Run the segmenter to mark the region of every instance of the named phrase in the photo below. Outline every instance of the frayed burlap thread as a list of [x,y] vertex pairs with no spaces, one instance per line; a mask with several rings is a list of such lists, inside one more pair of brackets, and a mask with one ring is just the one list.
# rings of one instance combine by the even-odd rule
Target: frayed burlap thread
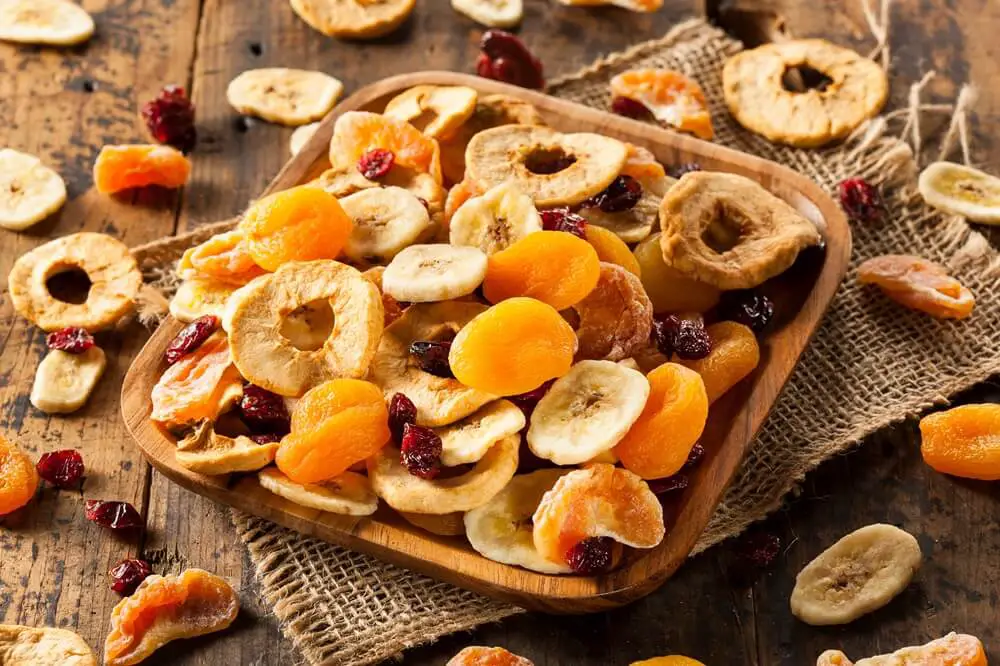
[[[724,60],[741,46],[704,22],[693,21],[680,25],[666,37],[605,58],[575,75],[552,82],[549,93],[596,108],[607,108],[609,79],[622,70],[638,67],[665,67],[680,70],[702,83],[709,100],[718,143],[782,163],[818,181],[831,195],[844,177],[861,176],[887,186],[889,215],[882,224],[853,224],[852,266],[822,325],[753,445],[743,466],[696,547],[696,553],[734,535],[774,511],[812,468],[853,446],[874,430],[915,415],[1000,371],[1000,304],[988,298],[1000,288],[1000,257],[985,238],[960,219],[939,214],[913,195],[917,168],[912,145],[891,135],[902,121],[911,140],[921,112],[938,113],[942,108],[923,108],[916,90],[917,106],[871,121],[843,145],[821,150],[800,150],[775,145],[739,127],[727,112],[722,95],[721,71]],[[250,553],[263,592],[286,631],[309,663],[370,665],[440,636],[512,615],[520,610],[244,515],[235,513],[233,520]],[[859,261],[885,253],[917,254],[943,263],[981,299],[970,319],[962,322],[943,322],[902,308],[875,291],[857,286],[854,272]],[[183,249],[207,236],[201,229],[189,238],[166,240],[137,252],[146,273],[164,288],[174,283],[169,267]],[[967,154],[964,119],[955,118],[949,133]]]

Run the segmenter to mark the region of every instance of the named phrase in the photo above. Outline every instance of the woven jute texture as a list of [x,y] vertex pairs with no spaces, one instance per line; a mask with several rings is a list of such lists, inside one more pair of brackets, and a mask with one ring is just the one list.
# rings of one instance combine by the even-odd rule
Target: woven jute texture
[[[823,323],[750,452],[743,467],[698,544],[696,553],[742,530],[780,506],[783,498],[820,462],[851,447],[869,432],[913,415],[1000,370],[1000,303],[989,298],[1000,286],[1000,260],[985,238],[958,219],[945,217],[925,207],[913,191],[916,166],[910,146],[885,131],[891,123],[876,121],[846,144],[817,152],[778,147],[736,125],[724,108],[720,73],[725,59],[741,46],[705,23],[694,21],[681,25],[664,38],[609,57],[572,76],[552,83],[551,94],[601,109],[607,106],[609,78],[632,67],[664,67],[681,70],[701,83],[711,104],[718,143],[782,163],[816,180],[832,194],[843,177],[858,175],[886,185],[890,214],[882,225],[854,225],[852,268]],[[249,551],[264,593],[287,632],[309,662],[329,664],[372,664],[440,636],[512,615],[520,610],[238,513],[233,519]],[[971,319],[956,324],[904,310],[879,294],[855,285],[854,269],[861,260],[886,253],[917,254],[943,263],[981,299]],[[151,278],[170,283],[171,267],[180,250],[219,230],[220,226],[136,250]]]

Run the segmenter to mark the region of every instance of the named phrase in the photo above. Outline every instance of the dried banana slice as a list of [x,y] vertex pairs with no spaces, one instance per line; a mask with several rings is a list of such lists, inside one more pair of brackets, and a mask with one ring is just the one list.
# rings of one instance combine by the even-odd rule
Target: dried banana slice
[[383,115],[409,123],[428,136],[437,139],[450,136],[471,117],[476,107],[477,93],[474,89],[464,86],[439,86],[424,85],[411,88],[390,100],[384,110]]
[[292,156],[297,155],[313,136],[320,125],[319,120],[308,124],[297,127],[292,133],[289,140],[289,149]]
[[268,121],[291,126],[305,125],[321,119],[333,108],[343,91],[343,84],[337,79],[321,72],[283,68],[265,68],[244,71],[230,82],[226,94],[229,104],[241,114],[256,116]]
[[97,666],[98,662],[92,650],[82,637],[69,630],[45,627],[38,628],[16,625],[0,625],[0,664],[7,666]]
[[439,536],[459,536],[465,534],[465,526],[463,521],[464,513],[460,512],[438,515],[398,512],[404,519],[411,524]]
[[200,279],[189,279],[181,283],[169,305],[169,311],[172,316],[180,321],[187,323],[206,315],[212,315],[221,318],[227,301],[236,288],[222,283]]
[[417,408],[417,424],[433,427],[447,425],[470,415],[483,406],[497,399],[494,395],[464,386],[455,379],[440,377],[423,371],[409,353],[410,344],[416,341],[431,341],[454,335],[473,318],[487,310],[486,306],[472,302],[451,301],[431,304],[410,305],[399,319],[385,329],[371,368],[371,380],[381,387],[388,402],[396,392],[405,394]]
[[587,360],[575,364],[567,374],[557,380],[537,405],[531,417],[527,437],[528,446],[536,456],[552,461],[559,465],[571,465],[586,462],[615,446],[639,417],[643,410],[650,391],[650,384],[641,373],[609,361]]
[[449,467],[478,462],[497,441],[520,432],[526,424],[524,413],[510,401],[498,400],[483,407],[474,413],[455,423],[435,429],[442,441],[442,450],[441,461],[444,466]]
[[[850,50],[820,39],[804,39],[768,44],[736,54],[727,61],[723,70],[723,86],[725,99],[731,113],[740,124],[772,141],[803,148],[818,147],[846,137],[865,121],[875,116],[886,102],[889,89],[887,75],[876,63]],[[827,86],[796,92],[786,89],[782,79],[789,69],[810,68],[819,72],[829,79]]]
[[258,480],[261,486],[273,493],[302,506],[337,514],[355,516],[365,516],[373,514],[378,509],[378,497],[373,491],[368,478],[361,474],[348,471],[330,480],[315,484],[302,484],[294,482],[275,467],[271,467],[258,472]]
[[[80,327],[92,332],[110,327],[132,311],[136,296],[142,284],[142,277],[135,260],[126,246],[118,240],[102,234],[83,232],[58,238],[34,249],[23,255],[15,262],[8,278],[8,286],[13,306],[19,314],[46,331],[53,331],[68,327]],[[81,304],[71,304],[55,298],[48,290],[47,282],[52,276],[78,268],[86,273],[91,285],[86,301]]]
[[12,230],[24,230],[52,215],[62,207],[66,200],[67,194],[65,183],[58,173],[42,164],[37,157],[10,149],[1,149],[0,154],[0,226]]
[[376,38],[390,33],[402,24],[411,13],[417,0],[289,0],[293,11],[312,28],[327,35],[341,38],[364,39]]
[[449,240],[452,245],[477,247],[487,255],[500,251],[533,232],[542,230],[541,218],[531,198],[525,194],[512,182],[499,184],[481,196],[470,198],[456,210],[449,224]]
[[397,254],[386,268],[382,278],[383,291],[397,300],[415,303],[436,302],[459,298],[473,293],[485,277],[488,262],[485,254],[477,248],[464,246],[442,245],[412,245]]
[[383,263],[389,261],[405,248],[409,247],[427,234],[431,228],[430,214],[419,199],[408,191],[398,187],[365,189],[340,199],[340,203],[354,224],[344,249],[346,256],[357,263]]
[[216,475],[260,470],[273,462],[279,445],[278,442],[257,443],[247,436],[230,437],[215,432],[213,421],[205,419],[199,422],[190,433],[178,442],[175,454],[177,462],[187,469],[201,474]]
[[588,223],[605,228],[614,233],[626,243],[638,243],[645,239],[657,228],[660,205],[666,193],[676,181],[668,176],[661,177],[644,177],[637,179],[642,188],[642,194],[636,205],[629,209],[617,212],[604,212],[598,207],[582,207],[578,212]]
[[947,162],[935,162],[927,167],[920,175],[918,183],[919,190],[926,203],[947,213],[962,216],[973,222],[995,225],[1000,224],[1000,179],[974,168]]
[[504,28],[514,27],[520,23],[523,17],[523,0],[451,0],[453,9],[482,25],[489,27]]
[[73,354],[58,350],[51,350],[38,366],[30,397],[31,404],[47,414],[60,414],[71,413],[81,408],[93,392],[106,367],[106,357],[104,351],[95,346],[80,354]]
[[[229,297],[222,324],[229,334],[234,364],[247,380],[280,395],[299,396],[320,383],[338,377],[360,378],[366,374],[378,345],[384,318],[382,300],[378,288],[353,268],[335,261],[292,262],[282,265],[275,273],[256,278]],[[327,301],[333,314],[332,326],[323,344],[316,349],[300,350],[281,333],[287,314],[316,301]]]
[[466,173],[474,182],[487,189],[511,180],[541,208],[556,206],[578,204],[602,191],[619,175],[626,159],[627,150],[625,144],[615,139],[590,133],[563,134],[547,128],[516,125],[508,125],[485,130],[475,135],[469,142],[466,153]]
[[872,524],[848,534],[813,560],[798,574],[790,601],[792,613],[801,620],[812,625],[831,625],[848,623],[887,604],[907,586],[921,564],[921,551],[918,543],[912,535],[892,525]]
[[76,3],[65,0],[1,0],[0,5],[0,40],[31,44],[41,44],[61,46],[75,45],[86,41],[94,34],[95,24],[90,15]]
[[498,441],[483,458],[469,471],[458,476],[428,480],[411,474],[400,462],[400,450],[392,446],[387,446],[367,462],[368,474],[375,492],[397,511],[438,515],[468,511],[486,503],[504,487],[515,474],[518,462],[519,437],[511,436]]
[[534,544],[531,519],[545,493],[549,491],[560,477],[566,474],[567,470],[545,469],[526,474],[515,476],[501,491],[485,504],[465,513],[465,532],[472,547],[483,556],[491,560],[546,574],[563,574],[573,572],[568,565],[551,561],[539,553]]

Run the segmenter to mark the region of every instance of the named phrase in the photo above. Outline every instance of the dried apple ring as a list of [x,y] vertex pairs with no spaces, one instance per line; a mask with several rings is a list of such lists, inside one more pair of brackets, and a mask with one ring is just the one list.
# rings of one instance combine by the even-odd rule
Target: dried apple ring
[[661,248],[665,263],[690,278],[727,290],[752,288],[790,268],[801,249],[820,243],[821,238],[814,224],[789,205],[750,179],[733,174],[700,171],[686,174],[667,193],[660,206]]
[[178,463],[187,469],[201,474],[218,475],[240,472],[256,471],[265,467],[273,462],[278,448],[278,442],[259,443],[246,436],[229,437],[216,432],[212,421],[205,419],[198,423],[188,435],[178,441],[175,455]]
[[453,135],[461,125],[471,117],[476,107],[477,93],[474,89],[464,86],[443,86],[421,85],[409,89],[390,100],[383,111],[384,116],[409,123],[429,137],[439,139]]
[[98,662],[89,646],[80,635],[68,630],[46,627],[38,628],[16,625],[0,625],[0,662],[6,666],[97,666]]
[[568,564],[567,554],[577,544],[590,537],[609,537],[622,544],[636,548],[653,548],[661,542],[665,533],[662,505],[643,480],[632,472],[603,463],[597,463],[582,469],[572,471],[558,479],[552,489],[546,492],[533,516],[533,538],[536,549],[545,557],[556,563]]
[[317,483],[296,483],[276,468],[271,467],[258,472],[258,480],[261,486],[275,494],[299,505],[335,514],[355,516],[365,516],[373,514],[378,509],[378,498],[372,490],[370,482],[364,475],[349,471],[331,479]]
[[[8,287],[14,308],[19,314],[46,331],[54,331],[69,327],[80,327],[92,332],[112,326],[132,311],[136,297],[142,284],[142,277],[135,260],[126,245],[115,239],[99,233],[83,232],[62,237],[44,244],[22,255],[14,264],[8,278]],[[79,304],[68,303],[53,297],[46,283],[52,276],[75,269],[85,272],[91,283],[86,302]]]
[[486,130],[475,135],[468,143],[466,176],[487,190],[511,179],[525,193],[532,197],[537,208],[577,204],[601,192],[619,175],[626,159],[627,150],[624,143],[611,138],[589,133],[563,134],[544,127],[509,125]]
[[[223,324],[230,337],[234,363],[247,380],[270,391],[286,396],[300,396],[314,386],[335,377],[361,377],[366,374],[379,343],[384,319],[382,299],[377,287],[355,269],[335,261],[315,261],[286,263],[274,273],[260,277],[233,294],[227,303]],[[333,313],[333,324],[322,346],[314,350],[297,349],[281,332],[287,314],[317,301],[327,303]]]
[[173,640],[199,636],[223,630],[231,625],[239,612],[239,599],[232,587],[223,579],[203,570],[191,568],[176,576],[153,575],[146,578],[131,596],[121,600],[112,611],[110,632],[105,641],[105,665],[110,666],[130,666],[144,660],[157,650]]
[[229,285],[240,286],[267,272],[256,263],[250,253],[248,244],[242,230],[238,230],[217,234],[203,243],[185,251],[178,264],[177,275],[183,279],[209,278]]
[[468,511],[484,504],[504,488],[516,472],[518,461],[519,437],[511,436],[500,440],[475,465],[471,470],[458,476],[429,480],[413,475],[400,462],[400,450],[389,445],[367,461],[368,475],[377,494],[396,510],[406,512],[438,515]]
[[357,168],[362,157],[374,150],[389,151],[393,156],[393,169],[397,165],[430,174],[438,184],[442,183],[439,146],[435,140],[426,136],[410,124],[374,113],[353,111],[345,113],[338,118],[334,126],[329,155],[330,161],[334,168]]
[[589,224],[598,226],[613,232],[625,243],[634,243],[643,241],[656,229],[661,202],[667,192],[676,181],[666,176],[656,178],[644,177],[637,179],[642,191],[639,201],[629,209],[613,212],[604,212],[600,207],[584,205],[578,212]]
[[694,81],[679,72],[666,69],[642,69],[623,72],[612,78],[610,84],[612,94],[616,97],[624,97],[638,102],[647,108],[656,119],[671,128],[690,133],[702,139],[711,140],[714,134],[707,101],[701,87]]
[[918,310],[939,318],[964,319],[970,315],[975,305],[975,299],[972,293],[957,280],[949,275],[945,267],[920,257],[903,255],[884,255],[864,261],[858,268],[858,281],[863,284],[875,284],[891,299],[911,309]]
[[596,287],[581,301],[573,307],[581,320],[576,330],[579,343],[577,359],[597,359],[617,361],[633,356],[647,344],[652,329],[653,307],[639,278],[623,268],[613,264],[602,262],[599,280]]

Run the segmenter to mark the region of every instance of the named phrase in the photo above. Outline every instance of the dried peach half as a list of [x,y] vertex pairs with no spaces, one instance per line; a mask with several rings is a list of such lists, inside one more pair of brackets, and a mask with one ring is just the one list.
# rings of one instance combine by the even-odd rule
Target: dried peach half
[[533,662],[510,652],[502,648],[496,647],[471,646],[463,649],[447,662],[446,666],[533,666]]
[[648,109],[657,120],[672,128],[693,134],[702,139],[711,140],[714,135],[711,118],[704,92],[695,81],[676,71],[664,69],[628,70],[613,77],[610,84],[613,96],[631,99],[640,103]]
[[921,453],[925,462],[939,472],[961,477],[988,480],[1000,480],[1000,404],[969,404],[925,416],[919,423],[922,437]]
[[714,402],[754,370],[760,362],[760,350],[756,337],[750,328],[735,322],[725,321],[709,325],[706,330],[712,342],[712,350],[706,357],[695,360],[684,360],[675,355],[673,361],[695,371],[702,377],[709,403]]
[[216,332],[199,347],[168,367],[153,388],[151,394],[153,420],[172,426],[193,423],[204,419],[213,420],[242,395],[243,380],[233,363],[228,340],[224,333]]
[[391,153],[393,157],[392,164],[410,168],[433,176],[438,184],[442,182],[439,145],[435,140],[425,135],[407,122],[368,112],[352,111],[343,114],[335,123],[330,149],[330,162],[336,168],[357,168],[363,157],[375,150]]
[[685,656],[677,655],[668,655],[670,656],[657,657],[632,663],[630,666],[706,666],[701,662]]
[[893,653],[866,658],[856,662],[851,662],[844,653],[838,650],[827,650],[818,657],[816,666],[989,666],[982,642],[974,636],[952,632],[945,636],[920,646],[913,646],[901,648]]
[[236,286],[241,286],[266,272],[254,260],[249,251],[249,245],[242,230],[236,230],[216,235],[196,246],[185,251],[178,265],[177,272],[182,279],[195,279],[208,277],[215,281]]
[[0,516],[11,512],[27,504],[35,494],[39,483],[39,478],[35,466],[26,453],[0,435]]
[[93,173],[95,185],[98,191],[105,194],[154,185],[170,189],[179,188],[187,182],[191,168],[190,162],[182,152],[168,146],[158,145],[110,145],[102,148],[95,162]]
[[858,268],[858,281],[863,284],[873,284],[879,287],[887,296],[908,308],[924,312],[938,318],[963,319],[970,315],[975,305],[975,299],[972,293],[957,280],[949,275],[945,267],[920,257],[904,255],[884,255],[864,261]]

